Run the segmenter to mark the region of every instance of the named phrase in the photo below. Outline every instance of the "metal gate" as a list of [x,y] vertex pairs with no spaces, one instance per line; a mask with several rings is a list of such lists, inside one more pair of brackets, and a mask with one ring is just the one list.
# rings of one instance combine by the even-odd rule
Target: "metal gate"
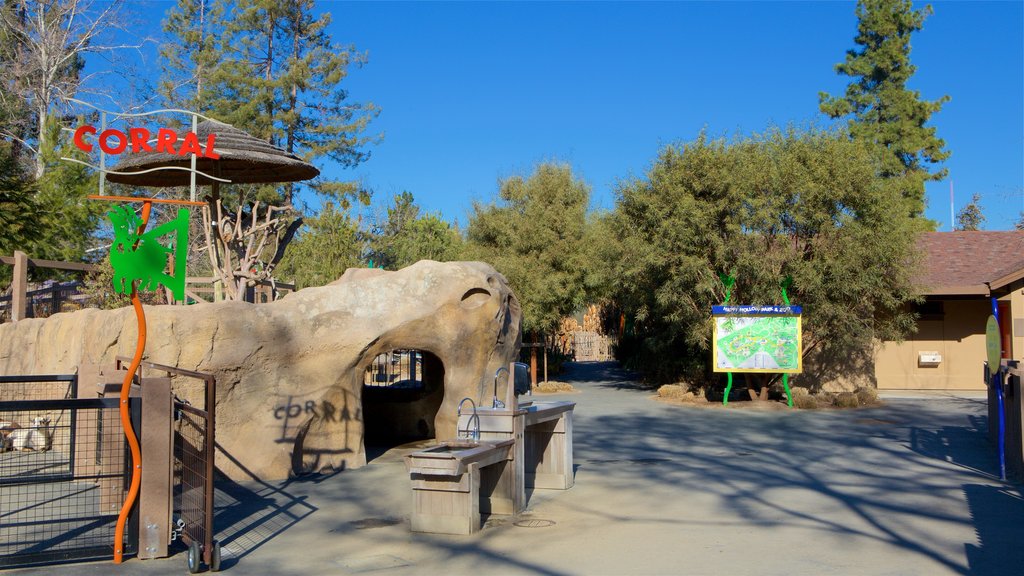
[[606,361],[612,359],[612,339],[595,332],[576,331],[572,333],[572,346],[574,359],[577,361]]
[[[170,540],[181,540],[188,549],[186,560],[190,571],[195,572],[203,562],[214,572],[220,569],[220,545],[213,540],[215,419],[216,380],[213,375],[145,361],[139,365],[137,376],[142,385],[144,398],[169,407],[169,429],[159,430],[156,421],[149,423],[142,437],[145,468],[152,470],[165,465],[167,474],[152,485],[143,477],[142,494],[143,516],[155,522],[148,526],[143,538],[141,558],[165,557],[168,543],[162,535],[167,534]],[[155,447],[150,438],[156,444],[171,445],[170,462],[160,462],[148,459],[149,450]],[[168,404],[147,395],[149,390],[155,390],[159,377],[169,378]],[[131,363],[129,358],[118,356],[116,367],[124,370]]]
[[[120,421],[118,399],[77,398],[77,375],[0,376],[0,539],[0,568],[85,559],[112,558],[115,526],[130,481],[129,456]],[[133,514],[125,528],[125,554],[137,551],[137,515]],[[134,398],[131,404],[134,423],[138,422],[138,403]]]

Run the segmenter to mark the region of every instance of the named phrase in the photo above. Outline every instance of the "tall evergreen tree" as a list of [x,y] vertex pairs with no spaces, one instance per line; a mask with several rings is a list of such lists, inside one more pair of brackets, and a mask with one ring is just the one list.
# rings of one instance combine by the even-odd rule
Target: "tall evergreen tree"
[[[314,16],[312,0],[179,0],[163,24],[172,41],[163,47],[165,73],[172,79],[163,85],[163,92],[172,104],[194,106],[198,111],[224,121],[312,162],[328,160],[347,168],[358,165],[370,156],[365,147],[377,138],[365,134],[369,122],[380,112],[374,104],[352,102],[343,84],[350,66],[361,66],[368,58],[353,47],[336,44],[327,31],[331,18],[329,12]],[[368,194],[355,182],[321,179],[309,184],[316,191],[331,198],[344,208],[354,200],[368,202]],[[265,189],[260,196],[261,201],[292,205],[295,186],[285,185],[272,194]]]
[[461,249],[462,239],[458,231],[438,214],[422,214],[411,193],[406,191],[395,196],[391,204],[386,207],[386,217],[374,225],[370,242],[371,250],[371,257],[375,263],[391,270],[397,270],[423,259],[442,261],[448,261],[458,257]]
[[0,142],[0,255],[10,255],[15,249],[24,250],[27,245],[38,237],[40,231],[36,225],[39,217],[39,207],[35,199],[35,190],[32,180],[25,174],[14,155],[10,144]]
[[501,181],[498,200],[488,204],[475,204],[469,222],[465,258],[487,261],[506,277],[522,305],[524,330],[538,334],[554,329],[562,318],[572,313],[586,302],[586,260],[588,253],[585,244],[590,187],[575,176],[568,165],[544,163],[527,177],[517,176]]
[[910,0],[859,0],[856,9],[858,20],[857,34],[854,40],[858,47],[847,52],[845,61],[836,65],[836,72],[854,78],[842,96],[819,94],[821,111],[833,118],[850,116],[849,131],[852,138],[869,142],[876,146],[884,177],[890,179],[890,184],[907,200],[910,213],[919,216],[924,210],[924,181],[943,179],[947,170],[929,171],[935,165],[949,157],[943,140],[937,137],[935,128],[926,125],[932,114],[940,110],[949,97],[945,96],[933,101],[923,100],[919,92],[906,87],[916,70],[910,59],[912,33],[920,31],[926,16],[932,13],[931,5],[915,11]]
[[[165,19],[164,28],[172,40],[163,48],[165,73],[172,80],[162,86],[165,95],[173,106],[193,106],[197,111],[231,124],[317,165],[325,160],[351,168],[368,158],[365,146],[375,139],[363,133],[377,112],[376,106],[351,102],[342,84],[350,65],[361,65],[366,57],[351,47],[336,44],[327,32],[330,14],[314,15],[312,0],[203,0],[199,3],[180,0]],[[227,215],[229,222],[214,227],[212,214],[204,210],[204,226],[218,249],[210,252],[215,274],[232,289],[225,294],[230,298],[242,298],[246,287],[271,277],[302,222],[295,204],[297,186],[291,183],[274,186],[232,186],[211,198],[211,209]],[[344,211],[355,202],[368,203],[370,194],[357,183],[321,178],[304,184]],[[242,234],[226,235],[222,231],[241,227]],[[253,256],[248,246],[266,246]],[[235,260],[234,253],[246,254]]]
[[983,229],[983,226],[986,219],[983,212],[980,202],[982,197],[976,193],[972,197],[971,201],[960,210],[957,214],[955,229],[961,231],[975,231]]

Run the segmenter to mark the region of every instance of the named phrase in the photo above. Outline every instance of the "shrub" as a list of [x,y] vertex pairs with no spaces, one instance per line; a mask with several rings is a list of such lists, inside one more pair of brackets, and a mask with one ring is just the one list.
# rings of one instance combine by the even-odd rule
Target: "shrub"
[[861,406],[870,406],[879,404],[879,397],[876,389],[868,387],[860,387],[855,392]]
[[538,393],[574,392],[576,389],[569,383],[553,381],[539,383],[533,390]]
[[835,407],[842,408],[857,408],[860,404],[858,395],[852,392],[841,392],[835,396],[832,402]]
[[798,395],[794,393],[793,396],[793,404],[796,409],[814,409],[818,408],[818,402],[816,398],[809,394],[802,394]]

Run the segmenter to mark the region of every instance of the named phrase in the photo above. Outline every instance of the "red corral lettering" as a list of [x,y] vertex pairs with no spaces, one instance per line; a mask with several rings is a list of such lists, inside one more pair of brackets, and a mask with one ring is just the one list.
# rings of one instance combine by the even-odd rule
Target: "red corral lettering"
[[140,128],[129,128],[129,136],[131,143],[132,152],[137,153],[141,150],[152,152],[153,149],[148,142],[150,132],[145,128],[138,127]]
[[90,125],[83,125],[76,129],[73,140],[76,147],[85,152],[91,152],[94,147],[83,139],[86,134],[95,134],[96,128]]
[[[130,146],[133,153],[144,152],[162,152],[183,156],[191,154],[216,160],[221,158],[215,150],[215,134],[207,134],[205,147],[201,146],[198,135],[192,132],[185,133],[180,149],[174,150],[179,135],[174,130],[163,128],[158,129],[155,149],[149,142],[151,132],[143,127],[134,127],[129,129],[127,134],[117,129],[106,129],[99,135],[98,142],[100,148],[105,154],[115,155],[123,153]],[[73,140],[76,147],[85,152],[92,152],[94,145],[86,140],[86,136],[96,134],[96,127],[89,125],[82,125],[75,130]],[[117,141],[113,146],[107,141],[111,139]]]
[[[100,134],[98,143],[102,151],[108,154],[120,154],[126,149],[128,142],[127,136],[121,131],[114,129],[107,129]],[[107,142],[109,138],[115,138],[119,143],[114,147],[110,147]]]
[[172,130],[164,128],[159,128],[156,147],[156,152],[166,152],[170,154],[176,154],[173,145],[177,138],[177,133]]
[[196,134],[189,132],[185,136],[181,147],[178,152],[178,155],[184,156],[187,154],[193,154],[198,156],[202,154],[202,151]]
[[215,141],[215,134],[211,133],[207,135],[205,150],[203,156],[210,159],[220,159],[220,155],[214,151]]

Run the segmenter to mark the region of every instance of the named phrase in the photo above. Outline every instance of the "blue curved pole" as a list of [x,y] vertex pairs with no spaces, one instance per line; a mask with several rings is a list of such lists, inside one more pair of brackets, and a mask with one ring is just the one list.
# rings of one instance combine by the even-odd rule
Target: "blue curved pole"
[[[1005,413],[1002,368],[1000,364],[994,367],[990,367],[990,373],[992,376],[995,389],[997,402],[998,424],[997,446],[1000,471],[1000,479],[1006,481],[1005,444]],[[999,320],[997,298],[991,298],[992,309],[992,313],[998,324]]]

